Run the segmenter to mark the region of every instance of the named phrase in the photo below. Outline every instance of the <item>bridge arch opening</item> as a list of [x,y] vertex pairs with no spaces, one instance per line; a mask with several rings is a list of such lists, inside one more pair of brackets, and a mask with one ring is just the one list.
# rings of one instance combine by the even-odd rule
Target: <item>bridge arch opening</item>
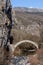
[[[18,52],[18,48],[21,49],[26,52],[26,49],[27,51],[29,50],[29,51],[32,51],[32,52],[38,49],[38,46],[37,43],[34,42],[29,40],[23,40],[23,41],[21,41],[15,44],[15,46],[14,46],[14,53],[15,51]],[[33,45],[34,47],[32,47]],[[16,51],[17,48],[17,51]],[[25,45],[25,44],[27,44]],[[30,45],[28,46],[28,45]],[[25,47],[23,48],[23,47]],[[21,52],[21,51],[19,50]],[[22,45],[22,46],[21,46]],[[27,47],[26,47],[27,46]],[[30,46],[30,47],[29,46]]]

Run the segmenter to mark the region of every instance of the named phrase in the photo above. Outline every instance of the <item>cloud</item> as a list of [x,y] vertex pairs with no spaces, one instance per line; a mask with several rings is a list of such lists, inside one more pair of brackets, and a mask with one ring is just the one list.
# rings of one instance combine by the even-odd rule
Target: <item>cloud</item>
[[28,8],[32,8],[34,7],[30,7]]

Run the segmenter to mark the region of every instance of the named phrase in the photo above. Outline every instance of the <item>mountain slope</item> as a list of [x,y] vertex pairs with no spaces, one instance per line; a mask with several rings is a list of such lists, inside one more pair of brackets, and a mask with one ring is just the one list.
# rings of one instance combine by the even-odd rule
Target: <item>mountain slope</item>
[[13,20],[15,24],[14,23],[14,28],[13,33],[14,31],[14,37],[16,38],[13,38],[17,41],[19,41],[25,39],[29,39],[39,43],[40,42],[42,42],[43,40],[42,39],[43,35],[42,37],[43,33],[41,32],[43,32],[42,28],[43,30],[43,9],[38,9],[28,8],[30,9],[26,8],[22,8],[18,7],[20,8],[14,8],[13,11]]

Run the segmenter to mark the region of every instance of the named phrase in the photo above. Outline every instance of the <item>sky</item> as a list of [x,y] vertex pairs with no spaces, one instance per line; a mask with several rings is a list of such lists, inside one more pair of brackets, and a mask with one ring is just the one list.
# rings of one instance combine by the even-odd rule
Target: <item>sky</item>
[[43,0],[11,0],[12,7],[27,7],[30,8],[28,7],[33,8],[43,8]]

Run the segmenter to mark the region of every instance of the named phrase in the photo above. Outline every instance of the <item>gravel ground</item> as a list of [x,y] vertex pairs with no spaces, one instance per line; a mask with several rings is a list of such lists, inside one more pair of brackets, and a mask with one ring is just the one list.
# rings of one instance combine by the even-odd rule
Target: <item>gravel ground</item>
[[13,65],[30,65],[29,58],[30,57],[24,56],[17,56],[19,57],[15,56],[16,57],[12,58],[11,63],[12,61]]

